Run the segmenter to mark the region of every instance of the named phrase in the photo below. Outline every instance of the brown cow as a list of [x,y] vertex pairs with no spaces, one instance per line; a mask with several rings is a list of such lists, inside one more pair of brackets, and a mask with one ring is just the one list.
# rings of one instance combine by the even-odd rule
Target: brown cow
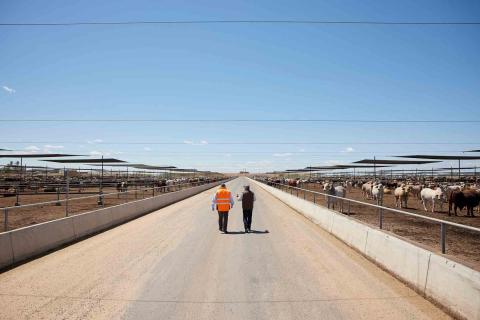
[[474,207],[478,206],[480,202],[480,195],[474,190],[467,189],[463,191],[456,190],[451,193],[449,197],[449,217],[451,214],[451,209],[453,204],[455,217],[457,215],[457,207],[461,210],[465,207],[467,208],[467,216],[475,217],[473,211]]

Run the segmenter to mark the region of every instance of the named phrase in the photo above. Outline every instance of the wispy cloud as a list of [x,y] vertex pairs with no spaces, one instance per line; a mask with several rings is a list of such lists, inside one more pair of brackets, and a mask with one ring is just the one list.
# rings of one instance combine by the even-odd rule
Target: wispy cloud
[[151,151],[153,150],[149,147],[144,147],[143,149],[146,151]]
[[292,153],[274,153],[273,156],[276,157],[287,157],[292,156]]
[[29,146],[25,147],[25,150],[32,152],[36,152],[40,150],[40,148],[34,145]]
[[101,143],[104,141],[101,139],[93,139],[95,140],[90,140],[86,142],[89,144],[94,144]]
[[108,152],[103,152],[95,150],[93,150],[88,153],[92,156],[108,156],[112,154]]
[[335,165],[342,164],[342,161],[336,160],[329,160],[325,161],[325,164],[330,165]]
[[12,88],[5,85],[1,87],[3,88],[2,89],[8,93],[10,94],[14,94],[16,91],[16,90]]
[[352,147],[348,147],[346,148],[340,152],[346,153],[350,153],[355,151],[356,150]]
[[207,145],[208,143],[209,142],[205,140],[201,140],[201,141],[197,143],[192,140],[184,140],[183,142],[184,144],[195,145]]
[[54,150],[62,149],[65,147],[61,145],[44,145],[44,149],[56,149]]

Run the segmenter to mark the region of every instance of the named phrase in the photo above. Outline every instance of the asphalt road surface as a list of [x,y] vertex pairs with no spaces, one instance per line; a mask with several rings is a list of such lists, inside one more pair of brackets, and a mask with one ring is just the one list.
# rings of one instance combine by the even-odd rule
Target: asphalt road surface
[[[448,318],[444,313],[410,289],[258,187],[252,187],[257,196],[252,228],[257,232],[244,235],[240,202],[236,204],[230,215],[229,227],[230,235],[218,232],[217,213],[211,211],[210,202],[213,190],[198,195],[0,274],[0,319],[303,319],[439,319]],[[228,183],[234,194],[240,193],[247,179],[241,178]]]

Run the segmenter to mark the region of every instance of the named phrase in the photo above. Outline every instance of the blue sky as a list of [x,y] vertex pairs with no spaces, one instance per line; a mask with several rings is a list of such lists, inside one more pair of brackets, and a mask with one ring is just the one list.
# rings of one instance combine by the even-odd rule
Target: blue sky
[[[262,119],[363,119],[370,120],[461,119],[480,120],[480,26],[251,25],[176,25],[77,27],[0,27],[0,105],[1,119],[47,119],[51,118],[90,119],[114,118],[129,119],[232,119],[239,118]],[[302,123],[12,123],[1,122],[0,148],[56,151],[96,155],[101,153],[138,163],[165,164],[228,172],[245,168],[251,171],[277,170],[340,162],[344,163],[368,157],[437,152],[448,154],[478,147],[478,124]],[[1,1],[0,6],[0,22],[62,22],[83,21],[278,19],[435,21],[480,21],[480,2],[474,1],[104,1]],[[218,145],[214,142],[339,142],[335,145]],[[393,142],[432,142],[427,145],[397,145]],[[146,142],[175,142],[170,145],[150,144]],[[358,144],[383,141],[384,145]],[[141,142],[146,144],[125,144],[125,142]]]

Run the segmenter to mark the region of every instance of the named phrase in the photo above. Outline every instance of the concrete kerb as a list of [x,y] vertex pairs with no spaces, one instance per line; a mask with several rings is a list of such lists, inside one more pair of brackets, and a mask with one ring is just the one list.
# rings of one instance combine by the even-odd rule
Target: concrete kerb
[[[312,221],[319,225],[324,229],[361,253],[384,269],[458,318],[473,319],[480,319],[480,272],[401,239],[352,219],[339,213],[314,204],[262,183],[252,181],[259,186]],[[321,218],[317,215],[326,216]]]
[[419,292],[424,294],[430,258],[432,254],[430,251],[421,248],[385,233],[381,231],[370,228],[364,252],[366,256],[394,274],[403,281],[413,286]]
[[480,319],[480,273],[463,265],[450,260],[444,257],[432,254],[430,261],[427,279],[425,289],[425,295],[449,309],[454,311],[467,319]]
[[13,262],[15,263],[21,261],[48,251],[60,246],[65,243],[72,242],[75,238],[74,226],[72,217],[68,217],[49,222],[42,223],[32,226],[18,229],[10,232],[11,236],[11,242],[13,254]]
[[39,256],[62,246],[82,239],[88,236],[108,229],[164,207],[202,192],[216,187],[220,182],[216,182],[173,192],[159,195],[152,198],[143,199],[128,203],[105,208],[85,213],[22,228],[2,233],[0,233],[0,270],[23,261]]
[[73,221],[75,236],[76,239],[82,238],[90,234],[95,233],[103,229],[106,229],[113,225],[113,220],[112,222],[113,217],[112,208],[106,208],[101,210],[82,214],[76,215],[71,217]]
[[10,265],[13,263],[13,254],[11,240],[11,235],[7,233],[4,233],[0,234],[0,248],[6,248],[0,250],[0,269]]

